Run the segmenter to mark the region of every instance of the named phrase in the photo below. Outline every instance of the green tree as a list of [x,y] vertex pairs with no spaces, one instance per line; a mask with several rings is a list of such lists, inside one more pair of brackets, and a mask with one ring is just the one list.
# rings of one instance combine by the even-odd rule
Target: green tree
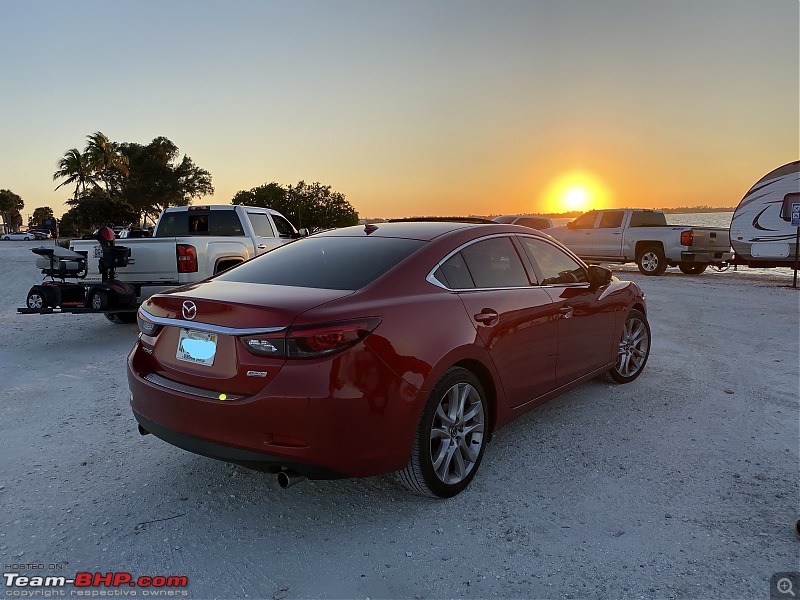
[[35,209],[34,210],[32,215],[29,219],[28,226],[31,227],[42,227],[46,219],[55,217],[53,211],[50,207],[40,207]]
[[73,194],[73,200],[77,200],[79,196],[79,192],[85,195],[88,185],[92,184],[96,185],[96,178],[94,173],[89,164],[87,159],[81,151],[76,148],[72,148],[65,153],[58,163],[58,168],[53,175],[53,180],[64,179],[55,189],[57,190],[64,185],[76,184]]
[[0,216],[2,216],[7,230],[17,230],[22,225],[22,221],[21,211],[24,207],[24,202],[20,196],[11,191],[3,188],[0,192]]
[[139,215],[137,211],[122,199],[108,196],[104,190],[96,188],[72,203],[72,208],[63,215],[61,222],[62,235],[71,236],[92,232],[96,229],[105,225],[124,224],[138,222]]
[[128,160],[129,176],[121,183],[121,197],[142,214],[153,219],[162,211],[170,206],[185,206],[194,199],[214,193],[210,172],[196,166],[190,157],[185,155],[179,160],[179,148],[166,137],[158,137],[146,146],[133,143],[124,143],[119,146],[120,153]]
[[120,153],[118,144],[109,140],[105,134],[99,131],[87,136],[87,145],[84,152],[84,156],[89,169],[94,173],[96,178],[104,182],[106,191],[110,195],[118,191],[121,184],[121,179],[128,176],[128,158]]
[[271,208],[283,214],[297,227],[310,229],[352,226],[358,224],[358,213],[346,199],[344,194],[332,190],[330,186],[317,182],[310,184],[301,181],[295,186],[290,185],[285,188],[274,182],[237,193],[230,203]]

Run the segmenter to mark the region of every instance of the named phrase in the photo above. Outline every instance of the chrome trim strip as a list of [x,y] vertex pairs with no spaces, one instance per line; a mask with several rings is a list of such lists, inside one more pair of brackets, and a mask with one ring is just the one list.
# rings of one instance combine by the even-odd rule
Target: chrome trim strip
[[277,333],[285,331],[288,327],[254,328],[233,328],[203,323],[195,321],[189,321],[177,319],[153,316],[142,307],[138,308],[144,317],[156,324],[174,326],[215,333],[234,336],[251,335],[270,333]]
[[[144,379],[157,386],[183,393],[209,399],[219,400],[220,393],[202,389],[187,385],[167,379],[154,373],[150,373],[144,376]],[[230,394],[226,394],[226,400],[239,400],[245,396]]]

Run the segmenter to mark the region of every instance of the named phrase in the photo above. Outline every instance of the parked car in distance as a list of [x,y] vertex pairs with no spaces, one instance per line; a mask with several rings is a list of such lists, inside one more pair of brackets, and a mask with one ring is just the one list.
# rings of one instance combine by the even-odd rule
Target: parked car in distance
[[52,238],[52,234],[49,230],[31,229],[27,231],[34,235],[35,239],[39,240],[50,239]]
[[117,235],[115,232],[115,236],[120,239],[128,239],[143,238],[152,237],[152,231],[138,227],[131,227],[122,229]]
[[542,230],[554,227],[554,222],[549,218],[536,215],[505,215],[494,217],[492,220],[499,223],[508,224],[515,224],[525,226],[533,229]]
[[36,239],[32,233],[26,232],[12,232],[3,234],[2,239],[5,241],[27,241]]
[[693,275],[703,273],[709,265],[726,266],[732,258],[728,228],[700,227],[667,224],[666,217],[662,211],[646,209],[606,209],[586,212],[564,226],[543,230],[562,243],[584,260],[591,262],[635,262],[643,275],[659,276],[670,266],[678,266],[683,273]]
[[282,488],[308,477],[316,479],[368,476],[394,471],[411,491],[436,497],[452,497],[464,489],[476,474],[493,431],[516,417],[599,374],[616,383],[630,383],[643,372],[651,347],[645,297],[636,283],[619,281],[604,267],[589,266],[549,236],[507,225],[445,222],[379,223],[326,231],[283,246],[206,281],[150,297],[138,312],[140,335],[127,361],[132,408],[142,434],[150,433],[183,449],[278,475]]

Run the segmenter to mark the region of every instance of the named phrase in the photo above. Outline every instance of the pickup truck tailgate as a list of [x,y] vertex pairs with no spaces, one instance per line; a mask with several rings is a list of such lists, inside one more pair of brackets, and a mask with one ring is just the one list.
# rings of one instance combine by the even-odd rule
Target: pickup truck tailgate
[[118,240],[118,245],[131,247],[131,257],[127,266],[119,270],[120,275],[124,274],[122,278],[128,282],[154,282],[179,283],[176,254],[176,238],[148,238],[141,241],[137,240]]
[[724,228],[708,227],[692,227],[693,238],[691,246],[691,251],[726,252],[730,250],[730,245],[729,230]]

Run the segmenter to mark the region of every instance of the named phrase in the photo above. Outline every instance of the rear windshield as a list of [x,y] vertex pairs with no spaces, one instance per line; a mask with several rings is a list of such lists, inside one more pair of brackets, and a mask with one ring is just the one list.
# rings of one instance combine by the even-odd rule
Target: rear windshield
[[154,237],[216,236],[243,236],[244,232],[238,216],[234,210],[190,211],[166,212],[159,221]]
[[313,236],[284,245],[219,275],[216,279],[226,281],[345,290],[357,290],[367,285],[424,245],[423,241],[397,238],[341,237],[317,237]]
[[666,218],[663,212],[643,211],[636,211],[632,213],[629,227],[667,226]]

